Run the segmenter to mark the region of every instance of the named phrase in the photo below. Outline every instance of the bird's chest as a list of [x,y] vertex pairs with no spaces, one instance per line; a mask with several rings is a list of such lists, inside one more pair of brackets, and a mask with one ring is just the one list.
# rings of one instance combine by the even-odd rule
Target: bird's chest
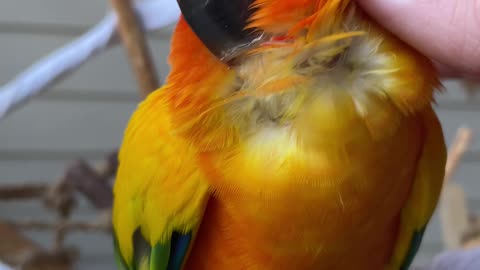
[[228,228],[246,233],[241,241],[246,246],[257,246],[259,254],[263,252],[268,256],[282,256],[304,258],[298,255],[308,255],[311,264],[323,255],[329,258],[341,257],[350,252],[354,243],[362,243],[364,249],[370,252],[375,248],[384,250],[388,253],[393,243],[400,211],[404,204],[415,176],[416,162],[420,151],[419,130],[413,123],[405,122],[390,139],[382,141],[355,141],[347,142],[341,147],[325,145],[324,147],[302,145],[289,130],[264,130],[265,134],[261,134],[227,152],[202,154],[201,161],[215,192],[224,225]]

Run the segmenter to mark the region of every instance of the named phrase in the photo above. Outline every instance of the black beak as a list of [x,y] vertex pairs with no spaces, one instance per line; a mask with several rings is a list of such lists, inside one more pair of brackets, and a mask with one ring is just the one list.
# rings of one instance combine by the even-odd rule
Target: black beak
[[180,8],[185,19],[192,29],[209,50],[218,58],[223,62],[227,63],[241,53],[245,48],[249,47],[260,39],[260,34],[252,29],[245,29],[249,19],[253,12],[251,5],[254,0],[177,0]]

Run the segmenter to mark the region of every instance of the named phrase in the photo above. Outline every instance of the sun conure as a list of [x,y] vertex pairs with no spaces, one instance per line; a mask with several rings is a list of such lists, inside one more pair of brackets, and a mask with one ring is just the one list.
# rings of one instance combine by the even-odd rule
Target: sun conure
[[426,226],[435,208],[442,184],[446,154],[442,129],[432,108],[433,93],[441,85],[430,61],[381,27],[348,0],[178,0],[183,14],[174,31],[169,61],[171,70],[164,87],[152,93],[138,108],[130,120],[119,156],[120,163],[114,193],[113,221],[118,260],[121,268],[132,270],[271,270],[293,269],[312,270],[390,270],[407,269],[419,247]]

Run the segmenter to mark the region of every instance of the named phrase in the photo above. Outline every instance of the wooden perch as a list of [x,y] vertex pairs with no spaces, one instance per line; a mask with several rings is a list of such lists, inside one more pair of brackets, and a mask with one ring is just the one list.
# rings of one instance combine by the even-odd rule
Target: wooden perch
[[12,185],[0,186],[0,200],[8,200],[29,199],[34,199],[43,197],[45,193],[47,188],[46,184],[22,184],[20,185]]
[[127,51],[129,58],[131,64],[141,91],[144,97],[146,96],[151,92],[155,90],[159,85],[156,75],[154,65],[151,59],[147,43],[142,30],[137,21],[136,15],[129,0],[109,0],[118,17],[119,32],[124,45]]
[[471,220],[469,228],[467,228],[463,235],[462,234],[461,242],[464,249],[476,248],[480,247],[480,220],[479,218],[475,218]]
[[443,239],[445,248],[450,249],[458,249],[462,247],[462,237],[465,231],[467,231],[469,227],[469,212],[465,192],[461,186],[452,182],[453,183],[448,183],[444,186],[441,197],[439,212],[442,228]]
[[76,231],[91,232],[105,232],[111,230],[111,223],[110,210],[98,216],[93,222],[83,222],[79,221],[75,222],[71,221],[68,221],[64,223],[52,223],[33,220],[26,220],[13,222],[12,225],[16,228],[27,230],[63,230],[66,232]]
[[2,260],[10,265],[18,265],[26,260],[32,254],[41,250],[40,246],[27,239],[22,235],[18,233],[15,227],[9,224],[0,221],[0,233],[2,242],[9,244],[0,245],[0,257]]
[[[45,203],[51,208],[57,211],[57,224],[67,224],[71,212],[75,204],[74,192],[79,192],[86,196],[89,201],[99,210],[108,209],[111,207],[113,198],[112,190],[108,183],[108,179],[112,178],[116,170],[117,163],[116,152],[108,155],[104,162],[96,167],[99,169],[94,169],[88,165],[84,160],[77,160],[70,165],[59,182],[52,186],[47,193]],[[56,226],[55,232],[54,250],[62,250],[65,236],[68,231],[66,226]]]
[[461,160],[471,143],[472,137],[472,131],[468,128],[460,128],[458,131],[455,139],[450,147],[446,166],[445,179],[445,184],[443,188],[439,209],[440,218],[442,226],[442,233],[445,247],[449,249],[457,249],[462,247],[462,240],[463,234],[467,231],[470,226],[469,212],[465,193],[462,187],[452,181],[453,175],[458,168]]
[[[93,167],[83,160],[78,160],[69,165],[60,179],[52,185],[44,184],[23,184],[15,186],[0,187],[0,200],[43,199],[46,206],[57,212],[57,220],[51,223],[34,220],[9,221],[9,225],[0,223],[0,259],[14,266],[21,266],[21,269],[30,270],[68,270],[73,261],[72,251],[63,245],[66,234],[72,231],[96,231],[111,232],[111,223],[110,210],[113,198],[111,186],[111,181],[116,171],[118,163],[117,158],[117,153],[113,152],[106,157],[104,161]],[[83,194],[100,213],[96,219],[90,222],[78,221],[70,221],[70,216],[76,205],[75,194]],[[54,245],[50,251],[46,251],[34,244],[19,233],[18,229],[29,230],[52,230],[54,234]],[[28,250],[28,255],[19,260],[16,256],[25,252],[12,248],[17,245]],[[10,249],[17,250],[13,253],[1,252]]]
[[458,129],[456,136],[449,150],[448,157],[446,164],[445,175],[444,181],[449,182],[455,172],[460,164],[460,162],[465,153],[468,149],[471,143],[472,139],[472,130],[468,128],[463,127]]
[[[111,208],[113,197],[111,185],[108,181],[113,175],[97,171],[93,168],[84,160],[78,160],[71,165],[65,176],[66,182],[72,189],[85,195],[94,206],[97,209],[106,209]],[[107,167],[108,173],[111,173],[109,168]]]
[[[14,221],[4,226],[3,231],[0,222],[0,260],[4,261],[23,270],[69,270],[73,261],[72,252],[64,247],[64,238],[69,231],[111,231],[111,209],[113,196],[112,194],[111,181],[117,169],[117,152],[108,156],[104,162],[93,169],[85,160],[77,160],[70,165],[59,180],[52,185],[46,184],[27,184],[4,187],[0,187],[0,200],[43,199],[46,206],[57,212],[57,219],[51,223],[32,220]],[[118,16],[118,31],[128,54],[130,63],[137,79],[140,91],[144,97],[156,89],[159,85],[154,65],[151,59],[146,40],[138,23],[130,2],[126,0],[110,0],[111,4]],[[76,206],[75,194],[82,194],[91,202],[94,207],[102,213],[94,222],[70,221],[71,214]],[[51,251],[45,251],[19,234],[18,229],[37,230],[54,230],[54,245]],[[16,243],[29,251],[20,259],[15,259],[23,254],[21,250],[12,248]],[[12,252],[2,252],[7,250]]]
[[1,260],[10,265],[23,270],[70,270],[76,253],[74,250],[69,250],[59,253],[50,253],[44,250],[40,246],[28,239],[18,232],[15,226],[0,221],[0,234],[1,238],[0,251],[0,256]]

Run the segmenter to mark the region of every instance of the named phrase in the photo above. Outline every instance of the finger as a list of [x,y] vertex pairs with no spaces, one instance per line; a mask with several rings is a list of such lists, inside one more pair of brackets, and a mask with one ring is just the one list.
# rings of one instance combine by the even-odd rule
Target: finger
[[367,12],[384,26],[405,41],[429,57],[462,73],[480,75],[480,1],[475,0],[362,0],[356,0]]

